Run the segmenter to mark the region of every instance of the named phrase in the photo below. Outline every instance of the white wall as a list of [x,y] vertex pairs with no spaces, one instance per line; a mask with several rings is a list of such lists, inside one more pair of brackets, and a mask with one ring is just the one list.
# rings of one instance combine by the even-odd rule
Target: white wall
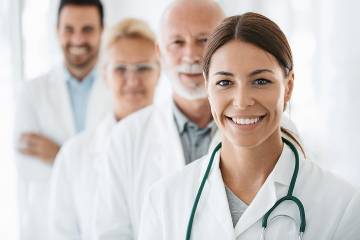
[[[338,0],[274,0],[270,1],[254,0],[250,1],[228,0],[219,0],[226,10],[227,14],[236,14],[248,11],[254,11],[263,13],[275,20],[281,26],[288,37],[293,50],[296,80],[290,115],[297,125],[303,138],[309,156],[323,166],[339,174],[360,187],[360,150],[358,136],[360,132],[360,68],[358,64],[360,57],[360,30],[357,26],[360,2],[355,0],[344,1]],[[11,138],[14,104],[13,92],[15,84],[22,74],[22,63],[23,61],[25,78],[31,78],[45,72],[60,59],[61,55],[56,41],[55,26],[56,12],[58,0],[24,0],[23,28],[24,49],[19,45],[20,37],[17,24],[19,0],[0,0],[0,7],[0,80],[0,223],[0,239],[15,239],[16,232],[15,185],[15,171],[11,153]],[[106,23],[112,24],[126,17],[137,17],[147,20],[153,28],[157,29],[161,13],[169,0],[104,0],[106,12]],[[160,86],[158,99],[162,99],[169,94],[169,83],[163,79]],[[24,51],[24,60],[18,57]]]
[[0,29],[1,33],[0,38],[0,110],[0,239],[5,240],[11,240],[16,239],[17,232],[16,188],[16,173],[12,153],[12,137],[13,121],[14,99],[13,95],[14,91],[14,83],[20,80],[21,72],[17,67],[21,67],[20,55],[21,50],[18,45],[19,41],[18,35],[19,28],[17,27],[18,19],[19,4],[15,1],[0,1]]

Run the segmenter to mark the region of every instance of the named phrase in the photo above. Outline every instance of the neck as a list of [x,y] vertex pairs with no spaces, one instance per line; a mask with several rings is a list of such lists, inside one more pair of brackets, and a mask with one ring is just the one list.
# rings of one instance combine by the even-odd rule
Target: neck
[[238,197],[248,204],[252,201],[261,187],[264,183],[276,164],[281,154],[283,147],[280,130],[278,130],[272,134],[269,138],[259,145],[252,148],[235,146],[224,138],[221,153],[221,158],[220,167],[225,185],[229,187]]
[[194,123],[200,128],[205,128],[208,124],[212,119],[211,111],[209,103],[207,99],[192,100],[188,100],[178,96],[174,94],[173,97],[174,101],[176,105],[187,118]]
[[88,65],[88,66],[81,68],[70,66],[70,65],[66,63],[66,66],[71,75],[79,81],[81,82],[93,69],[95,65],[96,62],[92,62],[94,63]]

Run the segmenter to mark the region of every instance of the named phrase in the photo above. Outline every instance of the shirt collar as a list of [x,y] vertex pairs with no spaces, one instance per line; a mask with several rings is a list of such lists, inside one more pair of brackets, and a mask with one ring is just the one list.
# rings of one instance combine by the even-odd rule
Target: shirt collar
[[[187,118],[177,106],[174,101],[172,104],[172,105],[175,121],[180,134],[183,134],[186,130],[187,125],[193,125],[197,127],[198,129],[197,125]],[[210,128],[211,130],[211,134],[214,134],[216,131],[217,127],[214,121],[212,119],[205,128]]]
[[[280,157],[277,162],[272,172],[269,177],[275,182],[282,184],[282,185],[289,186],[294,172],[295,164],[295,154],[288,145],[284,143],[283,146],[283,150]],[[297,148],[295,149],[298,151],[299,157],[299,173],[302,166],[302,160],[303,156],[301,151]],[[293,143],[295,147],[297,145]]]

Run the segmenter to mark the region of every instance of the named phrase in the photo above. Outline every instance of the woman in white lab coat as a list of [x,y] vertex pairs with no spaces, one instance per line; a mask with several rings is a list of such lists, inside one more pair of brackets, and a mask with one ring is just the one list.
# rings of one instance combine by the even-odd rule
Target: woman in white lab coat
[[220,130],[222,145],[218,145],[213,152],[190,165],[176,174],[162,180],[153,186],[143,208],[139,240],[222,239],[291,239],[324,240],[332,239],[351,240],[358,239],[360,235],[360,196],[358,190],[319,167],[309,159],[305,159],[305,153],[294,135],[279,126],[282,113],[291,97],[294,84],[293,64],[291,51],[285,36],[276,24],[264,16],[252,13],[226,18],[209,39],[204,59],[204,73],[207,83],[208,95],[214,118]]
[[130,114],[149,105],[153,102],[156,87],[160,74],[159,58],[155,47],[156,43],[154,34],[146,23],[137,19],[126,19],[114,25],[106,34],[104,52],[104,77],[112,94],[112,104],[114,108],[95,130],[87,131],[66,142],[59,153],[55,162],[51,183],[49,227],[50,227],[50,235],[48,239],[57,240],[64,239],[90,239],[92,232],[91,219],[97,180],[97,170],[101,167],[102,161],[101,157],[109,142],[112,130],[116,123]]

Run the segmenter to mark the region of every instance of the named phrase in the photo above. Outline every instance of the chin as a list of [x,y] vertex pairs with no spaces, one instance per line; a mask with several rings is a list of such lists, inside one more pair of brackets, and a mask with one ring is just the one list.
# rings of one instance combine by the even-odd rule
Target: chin
[[263,142],[264,142],[264,139],[261,139],[257,137],[233,137],[232,139],[228,139],[228,141],[232,144],[237,147],[246,148],[254,148],[258,146]]

